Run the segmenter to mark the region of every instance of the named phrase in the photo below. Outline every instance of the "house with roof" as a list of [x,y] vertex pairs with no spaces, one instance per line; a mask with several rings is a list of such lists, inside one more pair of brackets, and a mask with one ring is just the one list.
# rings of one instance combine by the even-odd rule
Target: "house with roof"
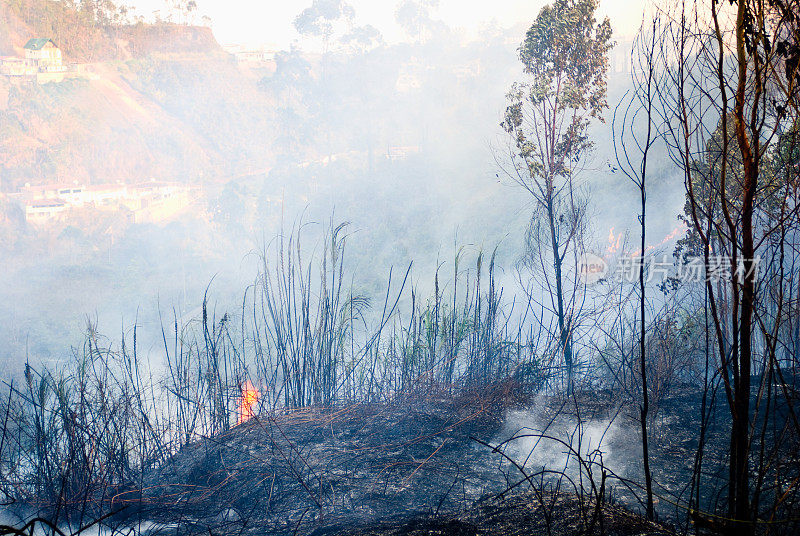
[[67,66],[63,63],[62,52],[50,38],[35,38],[29,40],[23,47],[25,57],[5,56],[0,56],[0,74],[5,76],[12,80],[25,80],[33,78],[40,84],[51,82],[59,82],[63,80],[67,71]]
[[62,60],[62,52],[50,38],[32,38],[24,45],[25,56],[26,60],[33,62],[38,66],[40,72],[63,72],[66,70]]

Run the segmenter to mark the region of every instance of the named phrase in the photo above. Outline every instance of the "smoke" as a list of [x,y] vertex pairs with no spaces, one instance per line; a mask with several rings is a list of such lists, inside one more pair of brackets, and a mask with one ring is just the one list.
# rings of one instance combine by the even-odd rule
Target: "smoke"
[[[431,294],[437,269],[442,281],[452,281],[453,257],[461,251],[460,271],[496,250],[497,282],[511,301],[516,290],[514,268],[524,249],[524,233],[530,217],[530,202],[520,190],[498,178],[494,143],[502,132],[499,125],[510,85],[522,75],[516,51],[527,27],[523,24],[511,29],[493,26],[469,41],[445,27],[419,44],[397,43],[323,57],[294,48],[276,53],[274,68],[241,67],[223,53],[193,63],[153,57],[126,64],[121,73],[106,65],[97,76],[109,78],[151,115],[146,121],[116,105],[104,79],[43,89],[37,97],[55,109],[87,111],[92,121],[65,113],[65,122],[91,134],[59,152],[44,147],[40,160],[53,166],[59,180],[89,182],[148,179],[152,175],[200,186],[198,200],[172,220],[144,226],[102,216],[91,221],[65,222],[41,230],[22,224],[0,243],[5,272],[0,282],[0,302],[9,304],[0,314],[0,358],[7,372],[19,372],[24,362],[60,362],[80,343],[89,323],[115,341],[136,323],[140,355],[160,353],[162,323],[197,315],[205,293],[220,312],[239,308],[243,291],[257,275],[258,253],[275,237],[296,224],[324,226],[332,220],[350,222],[347,263],[355,290],[380,302],[390,269],[401,270],[413,262],[412,282],[420,297]],[[594,228],[621,232],[635,224],[635,213],[623,199],[636,194],[625,178],[605,171],[613,155],[607,123],[596,126],[595,169],[588,169],[585,179],[592,197]],[[683,199],[671,197],[663,221],[653,222],[649,232],[656,237],[674,228],[674,215]],[[623,94],[630,82],[628,76],[614,75],[609,81],[609,102]],[[319,252],[325,245],[319,240],[302,245]],[[19,137],[48,138],[32,130]],[[50,173],[44,164],[27,172]],[[666,193],[670,181],[658,181]],[[105,107],[94,104],[103,95]],[[652,198],[667,199],[657,191]]]
[[578,420],[575,416],[560,412],[555,414],[544,403],[545,398],[541,397],[527,409],[508,412],[502,430],[494,439],[494,445],[503,445],[504,453],[525,469],[529,475],[543,470],[544,482],[554,482],[563,475],[575,482],[582,478],[588,478],[590,470],[594,479],[599,479],[603,469],[614,475],[626,478],[632,476],[632,469],[640,461],[639,439],[634,428],[623,423],[620,418],[586,418]]

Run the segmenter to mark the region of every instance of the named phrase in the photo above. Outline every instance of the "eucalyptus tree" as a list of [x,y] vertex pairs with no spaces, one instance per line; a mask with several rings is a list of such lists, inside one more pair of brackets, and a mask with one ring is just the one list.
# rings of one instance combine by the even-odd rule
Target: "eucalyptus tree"
[[352,26],[355,15],[355,9],[348,3],[341,0],[313,0],[312,5],[305,9],[295,18],[294,23],[295,28],[301,35],[320,38],[323,45],[323,53],[327,53],[332,39],[337,32],[343,26],[348,29]]
[[[784,393],[791,418],[784,423],[800,433],[777,350],[785,343],[779,339],[791,315],[787,303],[796,275],[797,250],[792,251],[791,238],[798,228],[797,173],[783,162],[778,168],[789,173],[777,176],[770,162],[781,141],[795,142],[783,135],[797,122],[796,56],[798,33],[797,1],[741,0],[732,3],[689,1],[677,2],[665,30],[662,62],[669,85],[660,93],[667,138],[674,159],[683,168],[686,191],[685,217],[691,232],[685,243],[703,255],[708,272],[705,282],[717,371],[731,419],[725,533],[752,535],[762,518],[778,518],[789,503],[780,485],[770,490],[767,474],[778,480],[776,453],[779,446],[760,424],[776,417],[777,393]],[[784,466],[781,477],[794,478]],[[760,274],[759,258],[767,260]],[[771,495],[774,504],[764,506]]]
[[593,145],[588,132],[592,120],[602,121],[602,113],[606,107],[608,53],[611,47],[611,25],[607,18],[598,23],[595,14],[598,3],[594,0],[558,0],[543,8],[528,31],[519,51],[519,57],[524,67],[524,79],[514,84],[507,96],[508,102],[502,126],[511,138],[510,163],[505,169],[509,176],[531,196],[534,209],[528,236],[528,261],[545,271],[544,282],[551,303],[547,306],[557,318],[559,353],[563,358],[570,389],[574,370],[573,339],[575,301],[579,282],[574,278],[569,292],[565,264],[569,256],[576,258],[581,248],[581,236],[585,227],[586,200],[579,193],[575,179],[578,168]]
[[445,31],[447,28],[443,22],[434,18],[432,12],[439,7],[439,0],[402,0],[398,5],[395,11],[395,19],[398,24],[409,37],[413,38],[416,44],[422,44],[439,32]]
[[[317,122],[325,137],[325,151],[330,159],[334,151],[333,144],[338,141],[332,132],[336,123],[336,114],[341,110],[342,102],[350,99],[353,94],[349,92],[342,94],[337,93],[337,73],[343,64],[354,57],[360,57],[384,44],[382,34],[372,25],[355,25],[355,10],[351,4],[344,0],[313,0],[311,4],[294,18],[294,27],[302,36],[319,40],[322,47],[322,57],[319,81],[317,85],[320,112]],[[340,142],[339,150],[343,149]]]

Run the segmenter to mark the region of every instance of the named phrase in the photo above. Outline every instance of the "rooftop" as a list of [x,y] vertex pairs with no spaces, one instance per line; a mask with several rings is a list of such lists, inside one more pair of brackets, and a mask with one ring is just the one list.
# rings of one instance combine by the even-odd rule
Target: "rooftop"
[[24,49],[34,50],[36,51],[40,50],[45,47],[50,42],[55,48],[55,44],[50,38],[32,38],[25,44]]

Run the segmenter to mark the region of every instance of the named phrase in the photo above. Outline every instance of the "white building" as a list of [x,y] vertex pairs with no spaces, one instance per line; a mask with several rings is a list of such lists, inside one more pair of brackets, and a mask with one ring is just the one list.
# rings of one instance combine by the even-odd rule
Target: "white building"
[[62,52],[50,38],[33,38],[28,41],[24,47],[26,59],[36,63],[40,72],[62,72],[67,71],[62,60]]
[[70,206],[64,200],[56,199],[44,199],[42,200],[35,200],[27,202],[25,206],[25,213],[26,221],[36,223],[47,221],[55,218],[67,210]]

